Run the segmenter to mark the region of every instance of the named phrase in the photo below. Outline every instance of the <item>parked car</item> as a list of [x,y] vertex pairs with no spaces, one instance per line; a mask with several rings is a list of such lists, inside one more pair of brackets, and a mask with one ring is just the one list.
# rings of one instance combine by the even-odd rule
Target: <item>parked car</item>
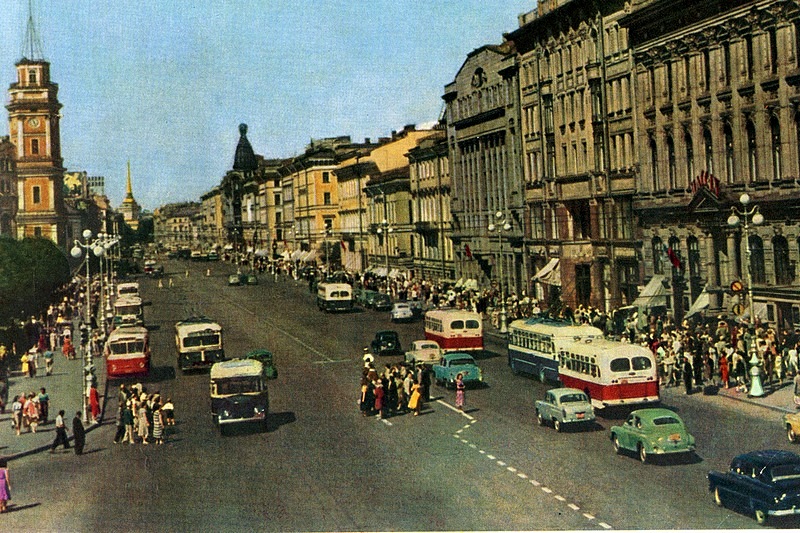
[[277,369],[274,363],[274,356],[272,352],[264,349],[257,349],[249,352],[241,358],[244,359],[253,359],[261,362],[263,366],[266,378],[269,379],[276,379],[278,375]]
[[414,315],[410,305],[406,302],[396,302],[393,306],[391,312],[391,321],[393,322],[410,321],[414,319]]
[[623,426],[612,426],[610,436],[615,451],[620,454],[625,450],[636,452],[640,460],[644,463],[648,461],[651,455],[660,455],[682,453],[693,453],[695,449],[695,439],[687,430],[684,423],[678,415],[669,409],[661,408],[646,408],[632,411]]
[[787,432],[788,440],[793,443],[800,441],[800,413],[796,412],[783,414],[782,421],[783,426]]
[[242,285],[245,281],[245,279],[242,274],[230,274],[228,277],[228,285],[231,286],[238,286]]
[[390,296],[384,293],[376,293],[372,300],[371,306],[374,310],[379,311],[390,311],[393,306]]
[[536,401],[535,410],[538,424],[552,423],[556,431],[562,432],[566,425],[583,425],[594,424],[595,416],[590,398],[583,391],[573,388],[556,388],[546,392],[543,400]]
[[411,349],[405,353],[405,361],[411,364],[423,363],[424,364],[433,364],[439,362],[443,353],[439,345],[435,341],[427,340],[416,340],[412,342]]
[[477,365],[471,353],[455,351],[444,354],[437,363],[432,366],[435,382],[439,385],[449,388],[454,388],[456,377],[460,372],[465,385],[479,385],[483,383],[483,378],[482,371]]
[[402,350],[398,333],[392,330],[383,330],[377,332],[370,346],[372,354],[377,356],[386,355],[393,355],[402,353]]
[[764,524],[769,516],[800,515],[800,456],[791,452],[779,450],[762,450],[749,452],[734,457],[727,472],[712,471],[708,473],[709,491],[713,493],[714,500],[717,505],[752,514],[759,524]]
[[245,276],[247,285],[258,285],[258,279],[256,275],[254,274],[249,274]]

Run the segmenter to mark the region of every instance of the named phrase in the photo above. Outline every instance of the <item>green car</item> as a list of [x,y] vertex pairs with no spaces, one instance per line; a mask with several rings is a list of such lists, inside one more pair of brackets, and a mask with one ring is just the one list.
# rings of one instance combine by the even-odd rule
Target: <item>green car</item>
[[257,349],[249,352],[241,358],[246,360],[250,359],[260,361],[263,366],[266,378],[269,379],[276,379],[278,374],[277,369],[274,363],[274,355],[270,351],[263,349]]
[[647,462],[651,455],[658,455],[688,453],[693,453],[695,449],[695,438],[688,433],[684,423],[678,415],[669,409],[661,408],[649,408],[632,411],[624,424],[620,426],[612,426],[610,437],[615,450],[618,454],[627,451],[635,452],[643,463]]

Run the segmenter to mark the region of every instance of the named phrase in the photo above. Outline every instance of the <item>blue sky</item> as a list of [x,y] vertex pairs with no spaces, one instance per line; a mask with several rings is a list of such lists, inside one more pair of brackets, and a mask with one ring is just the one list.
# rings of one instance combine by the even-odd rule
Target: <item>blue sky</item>
[[[45,59],[51,63],[51,79],[60,86],[62,151],[67,170],[106,176],[106,193],[117,206],[125,195],[126,160],[130,160],[135,198],[148,210],[170,202],[194,200],[214,186],[230,168],[238,138],[238,123],[248,123],[248,137],[256,152],[272,159],[300,154],[311,138],[350,135],[354,141],[385,136],[407,124],[430,124],[441,114],[443,86],[451,81],[469,52],[483,45],[502,43],[502,34],[517,28],[517,15],[532,9],[537,0],[291,0],[33,0],[34,15]],[[29,0],[0,0],[0,83],[7,103],[7,88],[17,79],[14,65],[22,56]],[[4,108],[0,135],[8,135],[7,114]]]

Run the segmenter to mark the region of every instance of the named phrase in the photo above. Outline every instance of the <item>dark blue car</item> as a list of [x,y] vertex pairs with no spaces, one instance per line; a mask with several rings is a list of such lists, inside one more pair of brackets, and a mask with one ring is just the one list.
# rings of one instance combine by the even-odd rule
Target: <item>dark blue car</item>
[[800,456],[792,452],[777,450],[762,450],[749,452],[735,457],[731,462],[730,469],[726,472],[708,472],[709,490],[713,493],[715,504],[754,515],[758,524],[764,524],[769,516],[787,516],[800,514]]

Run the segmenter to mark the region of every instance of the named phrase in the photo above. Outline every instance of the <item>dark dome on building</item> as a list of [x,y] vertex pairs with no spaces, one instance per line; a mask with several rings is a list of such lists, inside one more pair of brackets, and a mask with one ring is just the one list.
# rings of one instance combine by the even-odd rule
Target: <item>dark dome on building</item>
[[247,130],[247,124],[240,124],[239,127],[240,135],[240,139],[236,149],[233,167],[233,170],[238,171],[254,171],[257,169],[258,165],[253,149],[246,136]]

